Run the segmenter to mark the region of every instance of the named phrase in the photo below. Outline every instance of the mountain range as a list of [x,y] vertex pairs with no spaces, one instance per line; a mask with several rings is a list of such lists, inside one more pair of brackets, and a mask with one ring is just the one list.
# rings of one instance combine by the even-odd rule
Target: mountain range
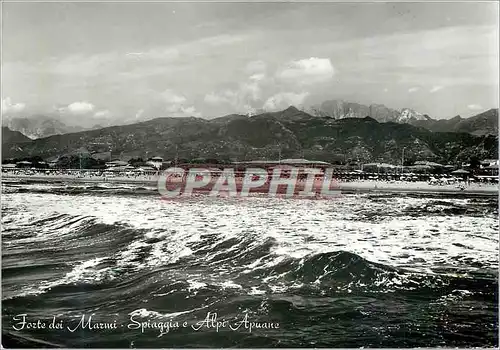
[[404,108],[398,111],[379,104],[366,105],[338,100],[330,100],[322,103],[321,105],[310,108],[309,112],[314,115],[323,117],[328,116],[338,119],[347,118],[362,118],[369,116],[380,122],[389,122],[406,123],[417,126],[423,127],[431,131],[438,132],[465,132],[477,135],[498,135],[498,109],[492,109],[469,118],[463,118],[459,116],[449,119],[442,119],[436,120],[425,114],[423,114],[408,108]]
[[420,126],[435,132],[464,132],[476,135],[498,135],[498,109],[491,109],[469,118],[463,118],[459,116],[449,119],[433,120],[435,119],[417,120],[410,123],[413,125]]
[[100,128],[100,125],[96,125],[90,128],[74,125],[68,125],[61,121],[60,118],[43,115],[34,115],[27,117],[5,117],[2,124],[11,130],[20,132],[31,139],[36,139],[54,135],[62,134]]
[[[330,117],[335,119],[352,118],[362,118],[369,116],[382,123],[388,122],[405,123],[422,127],[435,132],[465,132],[477,135],[498,135],[498,109],[493,109],[469,118],[463,118],[459,116],[449,119],[443,119],[437,120],[409,108],[404,108],[400,110],[393,109],[380,104],[365,105],[341,100],[328,100],[318,105],[302,110],[310,115],[316,117]],[[74,125],[66,125],[59,116],[34,115],[21,117],[4,117],[2,126],[6,126],[11,130],[20,132],[32,139],[44,138],[50,136],[102,128],[99,124],[92,127],[86,127]],[[215,119],[222,120],[228,116]],[[258,113],[265,114],[265,110]]]
[[[421,126],[390,121],[382,123],[371,117],[334,119],[336,117],[312,115],[294,107],[290,107],[282,111],[248,116],[235,114],[209,120],[194,117],[178,118],[159,118],[139,123],[51,136],[34,140],[10,139],[3,137],[2,158],[26,157],[38,155],[44,158],[71,153],[83,147],[90,152],[111,152],[115,156],[142,157],[161,156],[165,159],[182,158],[209,158],[243,160],[291,158],[303,158],[342,163],[354,161],[382,161],[400,165],[403,148],[405,149],[405,160],[429,160],[445,163],[467,161],[473,156],[481,158],[498,158],[498,139],[496,135],[477,135],[461,132],[433,132]],[[3,128],[3,133],[12,134],[7,128]],[[484,123],[480,117],[476,123]],[[474,123],[464,124],[476,127]]]

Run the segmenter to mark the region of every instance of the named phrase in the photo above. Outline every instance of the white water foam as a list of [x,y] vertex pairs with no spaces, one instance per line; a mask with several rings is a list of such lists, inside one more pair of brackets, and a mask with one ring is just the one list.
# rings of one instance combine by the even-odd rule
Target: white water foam
[[[256,249],[270,239],[274,242],[269,253],[237,268],[242,274],[275,266],[289,258],[302,259],[312,255],[343,250],[356,254],[370,261],[410,269],[419,273],[432,273],[435,267],[470,268],[471,260],[483,267],[498,269],[498,220],[494,215],[478,216],[464,214],[454,215],[448,214],[413,216],[410,209],[431,206],[430,211],[440,211],[447,206],[466,206],[469,199],[446,199],[433,206],[433,198],[387,197],[372,200],[368,195],[345,195],[336,200],[322,201],[252,197],[241,199],[200,197],[183,199],[178,201],[162,201],[155,197],[127,197],[71,196],[29,193],[6,193],[3,205],[7,210],[1,222],[9,229],[30,225],[34,221],[65,213],[75,218],[74,223],[57,230],[57,225],[41,229],[37,239],[48,239],[54,229],[60,234],[69,234],[89,217],[108,225],[119,224],[146,231],[143,238],[133,242],[113,257],[119,266],[133,265],[137,269],[152,268],[172,263],[195,254],[199,248],[193,248],[195,243],[203,241],[203,236],[216,236],[215,240],[201,246],[208,251],[224,241],[235,239],[241,242],[245,241],[244,246],[234,246],[224,249],[224,253],[231,251],[236,255]],[[92,259],[75,265],[72,271],[56,283],[71,283],[75,281],[97,281],[113,277],[110,266],[96,271],[99,260]],[[223,260],[215,259],[220,252],[213,252],[203,257],[205,263],[214,265],[213,274],[227,274],[232,269],[223,263],[233,257]],[[148,257],[140,263],[135,261],[141,248],[151,247]],[[227,282],[226,288],[240,288],[237,283]],[[281,275],[274,275],[266,281],[278,280]],[[280,291],[280,285],[274,285],[273,290]],[[259,293],[259,289],[252,289],[251,293]],[[204,282],[209,281],[211,276],[205,276]]]

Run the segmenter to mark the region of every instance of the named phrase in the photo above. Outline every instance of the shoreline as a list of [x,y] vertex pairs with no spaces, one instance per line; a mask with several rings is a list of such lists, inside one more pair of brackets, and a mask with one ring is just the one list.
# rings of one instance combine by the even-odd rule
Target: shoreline
[[[431,185],[426,182],[389,182],[373,180],[356,180],[354,181],[344,182],[336,181],[332,190],[349,193],[378,193],[382,192],[393,193],[410,193],[457,194],[478,195],[499,196],[499,185],[481,184],[472,183],[461,189],[454,185]],[[4,180],[14,180],[32,183],[91,183],[106,184],[110,183],[123,184],[136,184],[138,185],[158,187],[158,176],[151,176],[139,178],[116,177],[110,178],[93,178],[66,176],[54,176],[10,175],[2,174],[2,183],[10,183]],[[261,188],[257,188],[249,193],[267,193],[268,186]],[[194,193],[200,193],[209,192],[211,188],[201,188],[193,190]],[[319,187],[315,186],[316,190]]]

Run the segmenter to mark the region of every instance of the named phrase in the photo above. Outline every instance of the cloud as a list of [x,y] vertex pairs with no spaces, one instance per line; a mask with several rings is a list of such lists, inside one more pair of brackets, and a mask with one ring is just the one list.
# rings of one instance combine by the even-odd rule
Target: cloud
[[143,116],[145,111],[143,110],[145,109],[139,109],[136,114],[135,117],[135,119],[139,119]]
[[[370,33],[358,26],[339,31],[343,26],[335,20],[313,23],[322,27],[311,36],[305,28],[311,25],[310,21],[295,21],[292,27],[286,28],[267,17],[258,15],[251,18],[259,21],[259,31],[248,28],[231,29],[220,31],[221,20],[214,20],[214,27],[191,32],[182,30],[183,25],[194,28],[187,20],[179,24],[179,31],[185,35],[176,39],[171,32],[157,33],[153,31],[146,42],[137,35],[127,36],[127,45],[98,45],[88,50],[59,50],[54,40],[54,50],[43,52],[34,60],[15,59],[16,55],[9,55],[9,61],[4,62],[3,78],[6,95],[25,103],[30,111],[56,104],[84,99],[96,104],[96,110],[107,108],[118,114],[115,118],[133,118],[138,109],[145,108],[149,116],[165,114],[165,103],[155,109],[149,106],[155,103],[165,81],[170,89],[181,92],[191,103],[206,94],[205,114],[218,115],[230,112],[234,103],[240,112],[248,106],[260,108],[268,98],[280,92],[308,92],[319,100],[337,97],[360,102],[378,102],[395,107],[407,106],[407,97],[416,98],[415,102],[432,115],[441,117],[460,114],[460,107],[467,110],[467,105],[459,106],[453,99],[475,100],[480,95],[478,102],[486,106],[496,102],[492,90],[498,90],[498,28],[489,21],[454,22],[444,27],[431,25],[425,21],[403,21],[403,27],[397,28],[391,19]],[[333,75],[332,84],[304,85],[303,82],[322,81],[321,62]],[[408,95],[408,87],[421,86],[420,92]],[[444,91],[430,92],[435,85],[445,86]],[[229,88],[238,99],[234,100],[224,92]],[[42,90],[38,88],[48,81],[54,82]],[[234,35],[230,36],[211,35],[224,32]],[[290,18],[287,12],[282,19],[289,22]],[[449,89],[453,89],[453,95],[445,94]],[[386,86],[391,93],[381,92]],[[250,83],[259,80],[257,87]],[[427,99],[432,96],[444,99]],[[383,97],[382,101],[371,101]],[[143,26],[139,30],[149,30]],[[77,55],[68,54],[79,51]]]
[[252,116],[256,114],[258,110],[250,105],[244,105],[242,111],[245,114],[249,116]]
[[168,89],[161,93],[161,97],[162,97],[164,101],[170,104],[182,104],[186,102],[187,100],[184,96],[176,94],[171,90]]
[[108,119],[112,117],[114,115],[108,110],[100,110],[102,111],[98,111],[94,114],[94,118],[103,119]]
[[276,72],[277,78],[286,81],[296,82],[300,84],[312,84],[324,82],[331,80],[334,75],[334,68],[329,58],[319,58],[311,57],[311,58],[292,61],[287,64]]
[[1,106],[3,114],[8,113],[16,113],[20,112],[24,110],[26,106],[24,103],[12,103],[11,99],[12,98],[8,97],[4,99],[2,99],[2,106]]
[[[174,47],[166,47],[168,48],[160,47],[159,47],[143,52],[129,52],[125,54],[125,58],[132,60],[139,61],[148,61],[148,63],[155,63],[155,61],[158,63],[172,61],[178,59],[180,55],[180,53],[178,49]],[[120,59],[115,57],[114,59],[118,61]],[[122,60],[124,58],[120,57]]]
[[67,105],[63,104],[57,104],[52,107],[52,112],[56,112],[61,117],[63,121],[69,125],[75,125],[84,126],[88,127],[94,125],[96,119],[103,119],[105,118],[109,120],[111,118],[111,114],[107,115],[107,113],[111,113],[107,110],[96,110],[95,105],[87,101],[78,101]]
[[270,83],[265,73],[254,73],[248,77],[245,81],[239,83],[237,87],[233,89],[228,89],[218,92],[211,92],[205,95],[204,102],[213,106],[222,105],[226,104],[231,106],[238,112],[250,112],[254,110],[254,104],[262,102],[264,87]]
[[249,80],[254,81],[260,81],[264,80],[266,76],[265,75],[264,73],[258,73],[251,75],[249,78]]
[[167,104],[166,111],[170,113],[170,116],[175,116],[179,117],[186,116],[190,116],[201,117],[201,115],[194,106],[188,106],[186,105],[188,101],[186,97],[178,94],[167,88],[161,95],[162,100]]
[[248,110],[251,105],[260,95],[260,90],[258,86],[246,83],[241,83],[239,88],[234,90],[228,89],[224,90],[220,92],[211,92],[205,95],[204,102],[210,105],[214,106],[227,105],[231,106],[238,112],[243,112],[244,110]]
[[203,38],[196,41],[195,42],[196,44],[211,47],[217,47],[235,44],[235,43],[244,42],[245,38],[242,36],[233,35],[227,34],[222,34],[214,36]]
[[252,61],[247,64],[245,68],[245,71],[249,74],[257,73],[261,73],[265,72],[267,68],[267,64],[264,61],[260,60],[255,60],[257,61]]
[[420,89],[419,87],[412,87],[408,89],[408,92],[411,93],[421,90]]
[[182,113],[191,116],[201,116],[201,115],[196,109],[194,106],[189,106],[187,107],[181,107],[180,110]]
[[199,57],[205,55],[213,49],[220,49],[224,47],[230,47],[245,40],[244,36],[221,34],[222,35],[211,36],[189,41],[173,46],[157,46],[149,50],[141,51],[119,52],[115,51],[103,52],[92,55],[86,55],[80,54],[67,56],[60,60],[49,59],[41,62],[40,66],[44,71],[59,75],[68,79],[86,77],[96,77],[102,80],[108,80],[112,82],[116,80],[123,84],[128,80],[142,79],[146,76],[163,74],[167,71],[177,71],[178,66],[171,64],[187,57]]
[[471,110],[482,110],[484,109],[483,106],[482,106],[478,104],[469,104],[467,107]]
[[220,107],[231,106],[236,113],[252,113],[262,108],[266,110],[277,110],[286,108],[292,105],[301,105],[311,93],[312,86],[305,89],[304,85],[315,83],[324,82],[333,77],[334,71],[329,59],[314,58],[289,62],[282,65],[270,75],[266,74],[267,65],[262,61],[252,61],[245,66],[247,77],[234,88],[220,91],[213,91],[205,95],[204,100],[208,105]]
[[437,86],[433,86],[429,91],[430,93],[434,93],[438,91],[443,89],[445,87],[438,85]]
[[227,97],[226,93],[232,93],[228,90],[224,91],[226,92],[219,93],[211,92],[205,95],[204,99],[204,103],[205,102],[211,105],[230,104],[231,104],[231,100]]
[[281,92],[267,99],[262,108],[268,111],[273,111],[285,109],[291,105],[298,106],[296,105],[301,105],[309,94],[308,92],[295,93],[293,92]]
[[240,92],[242,99],[244,99],[248,101],[256,101],[260,99],[262,95],[262,92],[260,82],[261,81],[255,80],[240,84]]
[[74,114],[86,114],[92,112],[94,109],[94,105],[91,103],[83,101],[79,102],[75,102],[68,105],[67,108],[68,111]]

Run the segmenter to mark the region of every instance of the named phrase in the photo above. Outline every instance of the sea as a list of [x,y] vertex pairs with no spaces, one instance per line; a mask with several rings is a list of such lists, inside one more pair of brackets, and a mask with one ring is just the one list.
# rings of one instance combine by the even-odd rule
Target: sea
[[34,183],[23,181],[3,181],[2,186],[2,341],[3,347],[154,348],[202,348],[385,347],[498,347],[498,296],[499,226],[497,197],[461,194],[389,193],[342,193],[331,199],[271,198],[261,195],[238,198],[220,198],[201,195],[163,200],[154,187],[133,185],[70,183],[66,182]]

